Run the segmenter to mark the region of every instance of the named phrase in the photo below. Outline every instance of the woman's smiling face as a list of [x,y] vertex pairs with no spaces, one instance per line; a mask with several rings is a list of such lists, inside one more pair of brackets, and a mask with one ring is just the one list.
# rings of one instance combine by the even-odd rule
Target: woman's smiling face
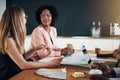
[[44,9],[42,12],[41,16],[40,14],[40,20],[41,18],[42,25],[49,26],[50,26],[52,20],[52,16],[49,10],[48,9]]

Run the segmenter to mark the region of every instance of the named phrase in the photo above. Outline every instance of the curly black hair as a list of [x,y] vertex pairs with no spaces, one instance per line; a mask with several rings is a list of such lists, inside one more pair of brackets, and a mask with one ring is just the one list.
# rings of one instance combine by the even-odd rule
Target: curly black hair
[[52,5],[44,5],[40,6],[36,11],[35,14],[36,21],[40,24],[42,24],[40,17],[40,15],[41,15],[43,10],[48,9],[50,12],[52,16],[52,19],[51,26],[54,26],[56,21],[57,21],[58,17],[58,12],[56,8]]

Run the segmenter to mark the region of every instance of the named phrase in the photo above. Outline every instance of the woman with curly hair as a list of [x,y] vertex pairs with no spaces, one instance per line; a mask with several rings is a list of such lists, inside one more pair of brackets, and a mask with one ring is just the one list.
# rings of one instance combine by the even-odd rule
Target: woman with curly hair
[[[54,26],[56,21],[58,17],[58,12],[56,8],[54,6],[50,5],[44,5],[42,6],[41,6],[37,9],[36,14],[36,19],[39,24],[33,31],[32,34],[31,44],[31,48],[34,47],[42,45],[44,45],[44,49],[38,50],[37,49],[36,54],[32,55],[31,59],[34,60],[43,58],[51,56],[59,56],[68,54],[68,51],[71,55],[74,51],[73,47],[72,49],[66,47],[62,49],[57,47],[56,41],[57,35],[57,31],[55,27]],[[39,57],[39,58],[37,57],[38,55]]]

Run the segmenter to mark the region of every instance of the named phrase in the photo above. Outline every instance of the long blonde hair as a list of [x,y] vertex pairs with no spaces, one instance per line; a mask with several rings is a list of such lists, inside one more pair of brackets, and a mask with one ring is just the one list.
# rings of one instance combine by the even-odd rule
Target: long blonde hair
[[1,19],[0,26],[0,36],[1,34],[0,39],[0,51],[4,53],[5,53],[4,49],[5,39],[11,37],[13,38],[20,53],[24,53],[24,45],[26,34],[26,28],[23,18],[23,14],[25,14],[24,10],[19,6],[14,6],[16,5],[12,6],[11,6],[6,9],[3,14]]

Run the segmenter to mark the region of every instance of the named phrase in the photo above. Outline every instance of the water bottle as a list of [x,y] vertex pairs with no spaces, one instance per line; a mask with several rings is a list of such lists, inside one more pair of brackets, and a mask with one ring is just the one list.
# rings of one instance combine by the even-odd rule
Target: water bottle
[[82,46],[82,51],[85,56],[86,61],[90,64],[91,63],[91,59],[86,49],[85,45]]
[[110,23],[110,35],[114,35],[115,28],[114,30],[114,24],[112,23]]
[[96,31],[95,22],[93,20],[92,25],[93,26],[91,30],[92,34],[92,37],[96,37]]
[[84,44],[82,47],[82,50],[83,54],[87,54],[87,51]]
[[96,37],[100,37],[101,29],[101,22],[99,20],[98,25],[96,28]]

